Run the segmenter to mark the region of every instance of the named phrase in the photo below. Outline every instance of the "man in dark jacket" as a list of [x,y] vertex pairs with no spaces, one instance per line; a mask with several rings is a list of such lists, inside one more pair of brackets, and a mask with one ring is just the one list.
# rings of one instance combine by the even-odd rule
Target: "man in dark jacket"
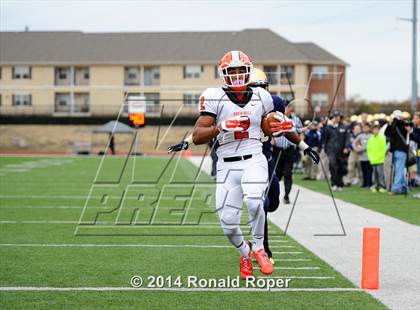
[[343,181],[343,177],[346,173],[346,163],[344,157],[348,152],[347,146],[349,142],[349,138],[350,136],[348,130],[342,122],[343,117],[342,113],[338,111],[334,111],[332,117],[333,115],[333,124],[326,126],[322,137],[324,149],[328,157],[329,161],[329,167],[331,175],[332,191],[342,191],[344,185]]
[[[313,149],[319,152],[321,147],[321,134],[319,130],[318,129],[318,121],[314,120],[311,124],[308,131],[305,133],[305,137],[304,141]],[[312,160],[309,158],[305,158],[304,165],[304,171],[305,175],[304,180],[315,180],[318,172],[317,170],[318,166],[314,164]]]
[[402,119],[402,115],[401,111],[397,110],[392,113],[393,120],[391,124],[386,127],[385,132],[385,136],[390,139],[390,152],[392,152],[392,159],[393,177],[390,195],[401,194],[406,194],[408,189],[406,174],[406,165],[409,147],[409,143],[408,124]]

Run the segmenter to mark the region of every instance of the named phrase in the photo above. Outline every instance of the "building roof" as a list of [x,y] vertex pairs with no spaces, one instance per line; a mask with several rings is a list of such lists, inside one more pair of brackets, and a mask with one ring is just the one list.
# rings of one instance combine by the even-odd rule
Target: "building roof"
[[333,64],[347,65],[345,62],[313,43],[293,43],[268,29],[246,29],[241,31],[207,32],[155,32],[133,33],[89,33],[73,31],[57,32],[39,32],[35,31],[15,32],[0,32],[0,64],[131,64],[135,63],[144,64],[206,64],[215,63],[227,50],[241,50],[248,54],[254,62],[262,64],[284,63]]

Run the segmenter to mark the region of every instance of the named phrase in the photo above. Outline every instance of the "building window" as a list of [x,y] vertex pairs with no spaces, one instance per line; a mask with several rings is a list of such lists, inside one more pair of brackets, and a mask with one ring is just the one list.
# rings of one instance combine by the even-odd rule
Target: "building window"
[[74,70],[74,85],[89,85],[90,74],[90,70],[89,67],[76,67]]
[[184,66],[184,68],[183,75],[184,79],[199,79],[201,76],[202,71],[203,73],[203,66],[197,65],[186,65],[188,66]]
[[132,67],[125,67],[125,72],[124,81],[125,85],[140,85],[140,68],[135,66],[130,66]]
[[312,94],[312,104],[315,106],[327,106],[328,104],[328,94],[324,93],[314,93],[316,94]]
[[214,66],[215,70],[214,77],[217,79],[221,78],[220,77],[219,66],[216,65],[215,68]]
[[13,94],[12,99],[12,105],[15,106],[31,106],[32,104],[32,94],[22,93],[20,94]]
[[294,66],[288,65],[283,65],[285,66],[281,66],[280,73],[281,84],[288,84],[290,80],[291,85],[292,84],[294,84]]
[[57,112],[70,112],[71,110],[71,106],[70,93],[56,93],[55,96],[55,100],[54,111]]
[[15,79],[31,79],[31,67],[27,66],[14,66],[12,70],[12,78]]
[[160,94],[158,93],[144,93],[144,95],[146,99],[146,105],[155,104],[155,105],[159,105],[160,103]]
[[70,85],[71,79],[70,77],[71,73],[70,67],[56,67],[55,70],[55,85]]
[[273,65],[269,65],[271,66],[265,66],[263,67],[263,71],[266,73],[268,81],[269,84],[273,85],[278,84],[279,79],[279,75],[277,71],[277,66]]
[[199,101],[199,99],[201,95],[200,93],[186,93],[188,94],[183,94],[183,103],[187,105],[198,105]]
[[328,66],[313,66],[312,69],[312,77],[313,79],[322,80],[328,79]]
[[160,79],[160,68],[156,66],[150,67],[146,66],[145,68],[144,66],[144,85],[146,86],[159,85]]
[[78,113],[88,113],[90,110],[90,98],[89,93],[76,93],[74,94],[73,105],[73,112]]

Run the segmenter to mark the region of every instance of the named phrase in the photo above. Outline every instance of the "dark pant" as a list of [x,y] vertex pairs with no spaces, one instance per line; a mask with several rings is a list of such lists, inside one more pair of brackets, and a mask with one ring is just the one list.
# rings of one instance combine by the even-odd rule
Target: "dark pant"
[[373,172],[372,167],[369,161],[360,161],[362,170],[363,178],[362,188],[363,187],[371,187],[372,185],[372,174]]
[[379,188],[385,189],[385,181],[384,170],[384,166],[383,164],[379,164],[377,165],[372,165],[373,172],[375,177],[375,188],[377,189],[381,189]]
[[328,153],[329,165],[329,167],[331,175],[331,180],[332,186],[342,187],[344,186],[343,179],[344,174],[345,176],[346,170],[346,163],[344,158],[342,154],[340,153]]
[[273,148],[273,153],[274,163],[278,162],[275,169],[277,176],[280,181],[284,178],[285,194],[283,196],[288,197],[291,190],[293,180],[292,179],[292,175],[293,165],[295,153],[295,147],[293,146],[283,150],[276,147]]
[[273,212],[278,209],[279,204],[279,200],[280,190],[278,177],[274,171],[274,165],[275,163],[273,159],[270,160],[268,160],[268,164],[269,180],[270,184],[269,186],[267,195],[264,202],[265,219],[264,236],[264,245],[265,251],[271,258],[271,252],[269,248],[268,237],[268,231],[267,212]]

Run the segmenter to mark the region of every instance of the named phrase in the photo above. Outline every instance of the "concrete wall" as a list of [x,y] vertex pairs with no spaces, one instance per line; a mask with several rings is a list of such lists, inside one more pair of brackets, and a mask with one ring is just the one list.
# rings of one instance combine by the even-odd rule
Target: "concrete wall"
[[[108,141],[108,134],[93,134],[92,131],[96,126],[48,125],[0,125],[0,152],[46,152],[73,153],[77,147],[86,144],[92,144],[91,153],[96,154],[105,149]],[[158,126],[147,126],[139,130],[139,152],[151,154],[166,154],[166,149],[168,145],[179,143],[185,135],[191,132],[194,127],[172,126],[169,131],[167,126],[162,126],[159,133]],[[133,135],[121,134],[115,135],[115,146],[118,153],[127,153],[133,138]],[[202,152],[206,146],[194,146],[190,149],[196,153]]]

